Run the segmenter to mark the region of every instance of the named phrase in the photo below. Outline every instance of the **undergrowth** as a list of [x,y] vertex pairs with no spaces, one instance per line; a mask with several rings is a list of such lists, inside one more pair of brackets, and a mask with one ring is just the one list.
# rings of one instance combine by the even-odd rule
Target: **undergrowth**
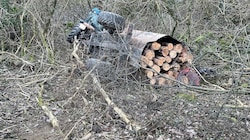
[[[0,5],[0,70],[1,94],[0,98],[1,110],[0,133],[1,138],[21,138],[25,135],[37,136],[48,121],[44,113],[36,99],[43,99],[43,105],[47,105],[58,119],[60,132],[52,131],[45,134],[52,140],[59,134],[60,138],[70,138],[74,139],[83,138],[120,139],[124,138],[151,139],[169,138],[176,139],[243,139],[249,137],[249,130],[250,52],[250,3],[245,0],[233,0],[223,1],[211,0],[207,1],[197,0],[140,0],[136,1],[108,0],[89,0],[85,1],[73,0],[46,0],[42,1],[32,0],[1,0]],[[85,18],[90,9],[97,6],[104,10],[117,13],[126,18],[126,22],[135,24],[135,29],[171,35],[187,45],[194,56],[193,66],[210,68],[216,70],[216,75],[204,77],[202,86],[194,89],[186,87],[161,87],[155,88],[141,81],[141,73],[126,75],[116,66],[116,71],[109,74],[81,69],[71,55],[73,47],[66,42],[66,37],[74,24],[79,22],[80,18]],[[102,89],[108,94],[111,100],[127,114],[129,119],[139,123],[144,129],[136,133],[131,132],[119,115],[113,110],[113,106],[105,102],[97,88],[93,83],[93,79],[89,78],[90,73],[95,74],[100,79]],[[84,63],[88,56],[80,47],[78,54]],[[42,88],[43,94],[39,94]],[[220,90],[213,90],[219,87]]]

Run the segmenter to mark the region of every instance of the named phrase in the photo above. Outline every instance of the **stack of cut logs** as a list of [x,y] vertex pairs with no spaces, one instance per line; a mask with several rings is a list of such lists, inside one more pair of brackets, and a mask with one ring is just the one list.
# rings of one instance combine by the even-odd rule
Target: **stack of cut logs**
[[193,57],[186,47],[179,42],[175,43],[160,42],[160,43],[156,41],[157,42],[149,42],[145,47],[142,53],[141,60],[141,64],[142,68],[144,68],[146,76],[150,79],[150,84],[155,85],[173,85],[173,79],[177,80],[178,75],[181,70],[187,67],[187,64],[191,63]]

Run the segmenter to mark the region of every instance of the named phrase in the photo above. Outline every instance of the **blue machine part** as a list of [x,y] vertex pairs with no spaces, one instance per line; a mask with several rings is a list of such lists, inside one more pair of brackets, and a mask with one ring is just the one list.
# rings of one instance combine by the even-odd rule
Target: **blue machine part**
[[103,30],[103,26],[102,25],[98,23],[98,16],[100,13],[102,11],[98,8],[93,8],[91,12],[90,11],[87,18],[86,19],[87,24],[88,23],[94,27],[96,31],[102,31]]
[[95,7],[95,8],[92,9],[92,12],[98,15],[100,14],[101,10],[100,9]]

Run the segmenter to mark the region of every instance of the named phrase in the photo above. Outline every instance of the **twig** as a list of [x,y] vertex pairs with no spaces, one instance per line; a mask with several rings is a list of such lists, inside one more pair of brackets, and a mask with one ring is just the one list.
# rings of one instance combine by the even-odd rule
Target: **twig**
[[[250,108],[250,105],[234,105],[230,104],[227,104],[223,105],[223,107],[232,108]],[[220,106],[222,106],[221,104]]]
[[225,90],[223,87],[213,84],[207,81],[200,73],[196,68],[196,67],[193,66],[193,67],[196,72],[197,74],[198,72],[198,74],[204,82],[215,87],[219,88],[221,90]]
[[39,106],[43,109],[44,113],[48,116],[50,121],[53,128],[58,128],[58,131],[59,129],[61,135],[63,135],[62,129],[61,131],[59,124],[58,125],[58,121],[57,119],[53,114],[43,102],[42,96],[44,89],[44,87],[42,83],[41,85],[41,89],[39,93],[38,92],[38,97],[36,97],[36,99],[38,103]]
[[74,46],[73,44],[74,49],[72,53],[72,56],[74,56],[79,64],[80,64],[81,67],[84,67],[84,65],[80,58],[79,57],[76,52],[78,51],[78,47],[80,46],[80,42],[77,40],[76,35],[74,41],[75,39],[74,44]]
[[21,91],[21,94],[29,99],[26,100],[29,100],[30,99],[30,95],[24,91],[20,85],[18,85]]
[[2,51],[0,51],[0,54],[6,54],[14,57],[20,60],[24,63],[28,65],[34,66],[34,64],[23,59],[14,54],[8,52]]
[[8,129],[15,127],[17,127],[17,125],[11,125],[13,126],[6,127],[0,130],[0,133],[6,133],[5,131],[7,131],[7,133],[11,130],[8,131]]
[[218,54],[220,53],[211,52],[211,54],[213,54],[223,61],[226,62],[233,64],[240,65],[246,67],[246,65],[242,63],[232,61],[225,59]]
[[87,0],[88,5],[90,10],[92,9],[91,5],[90,2],[91,4],[90,0]]
[[43,78],[32,81],[28,82],[23,84],[22,86],[28,86],[32,84],[41,83],[43,83],[47,81],[52,79],[53,78],[59,73],[64,70],[61,70],[59,71],[53,75],[47,78]]
[[66,135],[64,138],[64,140],[67,140],[69,135],[70,135],[79,122],[83,119],[81,117],[74,125]]
[[238,105],[227,104],[221,105],[220,106],[231,108],[250,108],[250,105],[245,105],[238,99],[237,98]]
[[101,86],[100,82],[98,80],[95,75],[91,74],[91,76],[93,79],[93,81],[96,86],[99,90],[104,98],[108,104],[109,105],[111,106],[122,119],[128,126],[129,124],[130,129],[131,127],[136,131],[137,131],[141,129],[141,127],[135,123],[128,119],[127,115],[119,108],[117,106],[109,97],[107,93],[105,91]]
[[56,6],[57,8],[58,0],[54,0],[51,5],[52,5],[51,9],[53,10],[49,11],[49,14],[47,16],[49,17],[48,20],[47,20],[45,25],[44,34],[47,34],[49,29],[51,26],[51,21],[53,18],[53,16],[55,12]]

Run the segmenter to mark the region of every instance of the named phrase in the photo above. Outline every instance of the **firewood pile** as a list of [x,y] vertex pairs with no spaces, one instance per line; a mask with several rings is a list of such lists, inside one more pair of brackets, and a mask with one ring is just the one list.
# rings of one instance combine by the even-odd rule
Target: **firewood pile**
[[[171,37],[164,34],[143,31],[137,30],[133,30],[133,26],[129,26],[117,39],[107,34],[102,33],[98,33],[87,43],[93,46],[98,46],[98,56],[93,55],[95,59],[91,60],[87,60],[87,67],[92,68],[96,65],[102,69],[104,65],[110,68],[113,64],[113,56],[117,57],[121,54],[125,54],[126,58],[124,59],[120,57],[121,60],[125,60],[132,66],[137,69],[142,68],[146,76],[149,80],[151,85],[173,85],[176,80],[181,82],[185,84],[197,86],[200,85],[200,78],[196,71],[191,68],[190,65],[192,63],[193,57],[188,48],[181,42]],[[122,42],[128,43],[131,48],[123,48],[124,46],[119,39],[121,36],[123,40]],[[104,55],[106,59],[102,61],[97,61],[99,54]],[[111,51],[116,50],[118,51]]]
[[[149,80],[151,85],[173,85],[173,80],[170,79],[180,80],[179,79],[179,75],[181,71],[188,67],[188,65],[192,62],[193,58],[192,54],[189,52],[187,47],[177,40],[169,36],[164,36],[156,41],[147,43],[142,52],[141,61],[141,67],[143,68],[146,75]],[[182,82],[187,83],[188,83],[188,77],[184,76],[180,77],[182,78]]]

